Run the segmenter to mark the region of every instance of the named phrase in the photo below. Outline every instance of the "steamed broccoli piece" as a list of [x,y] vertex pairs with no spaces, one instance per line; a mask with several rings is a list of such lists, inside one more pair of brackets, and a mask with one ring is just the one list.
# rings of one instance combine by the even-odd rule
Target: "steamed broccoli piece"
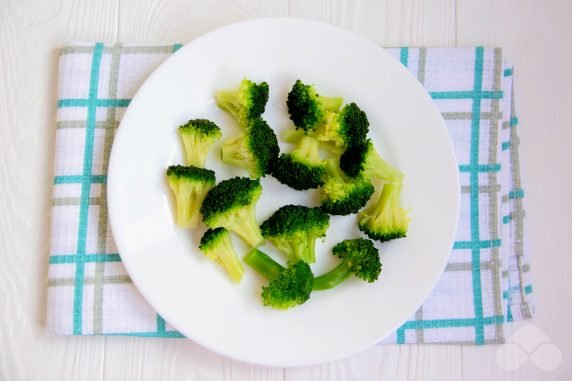
[[321,142],[323,147],[337,154],[341,154],[349,147],[363,142],[366,138],[369,128],[369,122],[365,113],[354,103],[350,103],[342,108],[341,112],[326,112],[325,121],[317,126],[317,128],[309,134]]
[[221,147],[223,163],[230,164],[247,170],[250,176],[254,178],[258,178],[270,173],[273,165],[279,153],[279,146],[276,136],[273,131],[263,119],[259,118],[255,118],[248,121],[248,127],[240,136],[229,139],[222,143]]
[[247,79],[243,79],[239,87],[235,89],[218,91],[215,95],[215,100],[220,108],[228,112],[243,126],[245,127],[247,120],[260,117],[265,109],[269,94],[269,86],[265,81],[258,84]]
[[220,139],[222,134],[220,129],[214,122],[204,119],[195,119],[193,120],[189,120],[186,124],[179,127],[178,129],[184,148],[187,164],[197,167],[204,168],[204,164],[210,149],[216,140]]
[[370,138],[365,141],[366,142],[350,146],[340,157],[340,168],[351,177],[355,177],[361,174],[366,177],[379,179],[391,183],[397,183],[401,181],[404,176],[402,172],[392,166],[388,163],[379,155],[374,146]]
[[262,192],[262,187],[259,180],[254,180],[247,178],[236,177],[227,180],[223,180],[209,191],[201,205],[200,211],[203,217],[203,222],[210,228],[222,227],[235,233],[241,237],[246,243],[252,247],[260,246],[264,241],[257,223],[255,213],[255,206]]
[[334,215],[347,215],[356,213],[367,203],[374,191],[373,185],[365,177],[361,176],[353,178],[348,178],[341,170],[338,165],[338,160],[334,158],[327,160],[326,173],[326,179],[321,191],[321,209],[327,213]]
[[318,125],[324,121],[326,111],[338,111],[343,103],[343,98],[337,97],[336,98],[320,96],[312,85],[305,85],[299,80],[297,80],[288,95],[287,102],[290,118],[297,128],[302,128],[307,134],[315,129]]
[[285,268],[276,262],[266,254],[257,249],[253,249],[244,259],[246,263],[254,269],[259,274],[270,282],[267,286],[262,286],[262,297],[264,305],[279,309],[287,309],[304,303],[309,299],[313,288],[313,274],[308,264],[302,260],[291,263]]
[[260,227],[263,237],[267,239],[286,255],[289,261],[294,262],[298,260],[303,260],[308,263],[315,263],[315,243],[317,238],[325,237],[326,231],[329,226],[329,215],[317,208],[309,208],[304,206],[292,205],[286,205],[279,209],[267,220]]
[[365,281],[371,283],[377,280],[381,270],[381,263],[378,251],[370,240],[362,238],[344,240],[333,247],[332,253],[343,260],[340,264],[331,270],[315,278],[313,286],[313,290],[326,290],[334,287],[348,279],[352,274]]
[[399,198],[401,191],[401,184],[394,184],[388,183],[383,185],[381,194],[376,204],[360,213],[358,219],[358,225],[360,230],[365,233],[372,239],[378,240],[382,242],[405,237],[407,233],[409,221],[408,212],[399,206]]
[[166,172],[167,179],[170,187],[174,193],[176,202],[177,217],[176,220],[178,226],[188,228],[193,228],[197,227],[199,220],[199,209],[208,191],[214,186],[216,181],[214,171],[196,167],[175,165],[176,166],[169,166]]
[[319,142],[315,139],[308,136],[303,136],[299,141],[295,150],[287,154],[281,154],[275,162],[272,174],[278,181],[297,190],[303,190],[317,188],[323,184],[323,178],[325,171],[325,164],[320,157],[318,151]]
[[216,262],[223,267],[234,282],[239,283],[241,280],[245,271],[232,245],[230,233],[225,228],[217,228],[215,229],[210,229],[205,232],[200,241],[199,248],[206,257]]

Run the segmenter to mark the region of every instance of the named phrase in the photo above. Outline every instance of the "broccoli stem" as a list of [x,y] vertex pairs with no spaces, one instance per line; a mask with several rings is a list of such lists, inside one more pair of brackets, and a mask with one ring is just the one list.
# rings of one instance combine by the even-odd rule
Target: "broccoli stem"
[[293,262],[300,260],[302,260],[309,264],[315,262],[315,239],[304,239],[300,240],[292,239],[275,239],[269,238],[276,248],[287,255],[287,260]]
[[243,145],[243,142],[245,138],[245,134],[240,134],[239,136],[227,139],[221,145],[221,158],[223,162],[230,161],[234,159],[239,160],[243,160],[245,156]]
[[339,159],[333,158],[331,158],[326,161],[326,171],[329,177],[333,178],[334,179],[338,182],[343,183],[347,182],[347,178],[346,177],[342,171],[339,166]]
[[210,146],[204,145],[197,145],[194,147],[190,147],[186,148],[187,155],[186,156],[188,165],[196,166],[197,167],[204,168],[206,160]]
[[196,228],[198,225],[200,221],[199,214],[199,209],[202,202],[201,197],[198,196],[196,192],[193,192],[190,197],[190,208],[192,212],[188,221],[188,225],[187,226],[191,228]]
[[299,144],[295,151],[298,154],[312,162],[317,163],[321,162],[319,155],[319,141],[316,139],[308,136],[304,136],[299,140]]
[[229,229],[239,235],[247,244],[253,248],[259,246],[264,243],[264,239],[261,234],[259,227],[256,220],[255,211],[254,207],[252,205],[246,208],[249,209],[242,214],[242,218],[236,220]]
[[240,261],[236,256],[231,256],[223,259],[222,258],[223,266],[227,271],[232,280],[236,283],[238,283],[241,281],[244,271]]
[[387,183],[383,185],[380,197],[379,197],[377,202],[366,212],[372,216],[377,216],[378,219],[382,219],[387,218],[387,214],[394,210],[397,205],[398,197],[400,193],[401,185],[400,183],[397,184]]
[[315,249],[315,244],[316,238],[311,238],[313,239],[309,239],[308,244],[309,245],[304,252],[303,258],[302,258],[305,262],[309,264],[314,263],[316,262]]
[[332,97],[318,96],[318,99],[321,103],[325,110],[332,111],[339,111],[339,110],[343,103],[343,98],[339,97]]
[[378,178],[387,182],[396,183],[400,182],[403,179],[404,175],[403,173],[385,161],[377,152],[373,153],[368,161],[369,166],[371,169],[371,173],[378,177]]
[[284,132],[282,136],[283,140],[288,143],[292,143],[296,144],[299,143],[301,138],[305,136],[305,134],[303,130],[293,129],[289,129],[285,131]]
[[244,273],[244,269],[234,250],[232,246],[232,242],[230,239],[230,235],[224,241],[220,249],[220,254],[214,259],[223,266],[231,278],[235,283],[239,283],[241,280]]
[[247,170],[251,177],[258,177],[254,164],[254,159],[245,144],[247,137],[243,134],[238,137],[226,140],[221,146],[221,159],[223,163],[232,165]]
[[236,105],[237,93],[237,89],[233,89],[229,90],[222,90],[218,91],[215,95],[215,99],[218,106],[222,109],[230,113],[234,116],[238,115],[238,110]]
[[176,187],[172,187],[175,193],[177,214],[177,225],[184,228],[195,228],[198,226],[199,218],[196,207],[196,196],[193,191],[193,188],[181,181],[177,183]]
[[265,253],[257,249],[253,249],[244,257],[244,261],[251,267],[260,275],[266,279],[271,281],[277,278],[282,272],[285,268],[275,261]]
[[344,260],[337,266],[331,270],[319,276],[314,278],[313,290],[325,290],[330,289],[345,281],[349,277],[352,275],[351,267],[348,261]]

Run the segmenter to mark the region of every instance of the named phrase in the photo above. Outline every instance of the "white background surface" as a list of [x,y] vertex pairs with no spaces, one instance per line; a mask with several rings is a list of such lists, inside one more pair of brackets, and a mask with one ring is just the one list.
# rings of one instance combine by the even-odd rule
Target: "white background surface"
[[[473,380],[570,379],[572,375],[572,308],[570,222],[571,155],[572,57],[572,0],[431,0],[403,1],[279,0],[142,0],[77,1],[71,0],[0,1],[0,380],[292,380],[459,379]],[[48,337],[43,334],[47,277],[50,208],[54,143],[58,47],[71,40],[156,43],[184,42],[222,25],[254,17],[287,15],[317,19],[343,26],[385,46],[418,45],[432,46],[479,45],[502,46],[505,54],[515,65],[516,96],[520,125],[522,162],[526,195],[528,249],[531,254],[537,315],[532,323],[544,332],[562,352],[562,364],[554,371],[543,371],[530,361],[515,371],[503,371],[496,362],[496,346],[376,346],[346,360],[309,368],[289,369],[256,367],[226,359],[185,340],[108,337]]]

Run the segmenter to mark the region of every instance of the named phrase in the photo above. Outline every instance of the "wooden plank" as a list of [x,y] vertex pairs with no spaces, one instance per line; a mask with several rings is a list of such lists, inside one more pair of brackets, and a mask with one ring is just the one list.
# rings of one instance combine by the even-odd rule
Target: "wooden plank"
[[290,381],[363,380],[382,379],[395,380],[438,379],[462,379],[462,365],[461,350],[459,346],[435,345],[377,345],[347,359],[318,366],[302,368],[285,369],[285,380]]
[[356,1],[332,0],[309,1],[303,0],[290,0],[289,15],[294,16],[314,19],[332,23],[351,30],[370,39],[383,46],[449,46],[455,44],[455,0],[448,0],[422,1],[424,0],[406,1],[395,0],[387,1],[378,1],[362,0]]
[[119,40],[126,42],[165,43],[170,44],[176,42],[185,43],[207,32],[228,24],[252,18],[286,16],[288,11],[288,0],[222,0],[206,1],[194,0],[190,1],[150,0],[139,1],[130,0],[121,1],[119,27]]
[[57,77],[57,51],[66,41],[102,39],[114,40],[117,34],[117,1],[77,3],[73,0],[61,0],[53,2],[38,1],[18,2],[3,1],[0,7],[0,68],[0,164],[0,258],[0,380],[50,379],[101,380],[104,356],[104,338],[47,337],[44,332],[48,245],[54,148]]
[[282,369],[261,367],[255,366],[232,360],[205,349],[189,340],[181,339],[110,338],[106,339],[104,380],[135,380],[139,381],[172,380],[179,380],[183,379],[212,381],[245,380],[268,380],[277,381],[282,380]]

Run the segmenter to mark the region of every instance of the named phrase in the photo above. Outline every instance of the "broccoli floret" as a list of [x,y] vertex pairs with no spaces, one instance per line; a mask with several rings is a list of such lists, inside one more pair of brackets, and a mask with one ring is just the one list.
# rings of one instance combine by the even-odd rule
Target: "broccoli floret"
[[232,245],[230,233],[225,228],[217,228],[215,229],[210,229],[205,232],[200,241],[199,247],[205,256],[221,265],[227,272],[234,282],[239,283],[241,280],[245,271]]
[[210,228],[222,227],[235,233],[241,237],[246,243],[252,247],[260,246],[264,241],[257,223],[255,213],[255,206],[262,192],[262,187],[259,180],[255,180],[247,178],[236,177],[227,180],[223,180],[209,191],[204,200],[200,209],[203,217],[203,222]]
[[248,127],[240,136],[224,141],[221,147],[222,159],[224,163],[229,164],[246,169],[251,177],[258,178],[270,173],[272,166],[276,160],[280,150],[276,136],[273,131],[263,119],[259,118],[255,118],[248,121]]
[[179,127],[178,129],[183,145],[187,163],[189,165],[197,167],[204,168],[204,164],[210,149],[216,140],[220,139],[222,134],[220,129],[214,122],[204,119],[196,119],[192,120],[189,120],[186,124]]
[[392,166],[388,163],[379,155],[374,146],[370,138],[360,144],[356,144],[349,147],[340,157],[340,168],[351,177],[355,177],[361,174],[368,178],[374,178],[382,180],[386,182],[395,183],[400,182],[404,176],[402,172]]
[[358,222],[359,229],[365,233],[372,239],[378,240],[382,242],[405,237],[407,233],[409,221],[408,211],[399,206],[399,198],[401,191],[401,184],[394,184],[389,183],[384,184],[379,198],[375,205],[359,213]]
[[296,148],[293,152],[286,154],[281,154],[275,162],[272,174],[278,181],[297,190],[303,190],[317,188],[323,184],[323,178],[325,171],[325,163],[321,159],[319,155],[318,148],[319,142],[315,139],[308,136],[303,136],[299,141]]
[[297,80],[288,95],[287,100],[287,105],[291,119],[297,128],[302,128],[307,134],[315,129],[318,125],[324,121],[326,111],[338,111],[343,103],[343,98],[337,97],[336,98],[320,96],[312,85],[305,85],[299,80]]
[[329,226],[329,215],[317,208],[309,208],[304,206],[292,205],[286,205],[279,209],[267,220],[260,227],[263,237],[267,239],[286,255],[289,261],[303,260],[308,263],[315,263],[315,243],[317,238],[324,237]]
[[309,299],[313,288],[313,274],[308,264],[302,260],[291,263],[285,268],[276,262],[266,254],[257,249],[253,249],[244,259],[247,264],[263,277],[271,282],[267,285],[262,287],[262,297],[264,305],[279,309],[287,309],[304,303]]
[[333,247],[332,254],[342,259],[341,263],[331,270],[315,278],[313,288],[315,290],[324,290],[332,288],[343,282],[353,274],[357,277],[367,282],[371,283],[377,280],[381,270],[381,263],[378,251],[374,246],[372,241],[362,238],[344,240]]
[[258,84],[247,79],[243,79],[239,87],[235,89],[218,91],[215,96],[217,104],[220,108],[228,112],[244,127],[247,121],[261,116],[265,109],[269,94],[269,86],[265,81]]
[[167,179],[170,187],[174,193],[176,202],[177,217],[176,220],[178,226],[188,228],[193,228],[197,227],[199,220],[199,209],[208,191],[214,186],[216,181],[214,171],[206,169],[189,166],[174,165],[176,166],[169,166],[166,172]]
[[369,128],[369,122],[365,113],[354,103],[350,103],[342,108],[339,113],[333,112],[327,112],[324,123],[319,124],[315,130],[310,134],[321,142],[323,147],[337,154],[343,153],[345,149],[353,145],[361,143],[365,141]]
[[338,160],[334,158],[327,160],[326,173],[326,179],[321,191],[321,209],[327,213],[334,215],[347,215],[356,213],[367,203],[374,191],[373,185],[365,177],[361,176],[353,178],[347,178],[338,166]]

